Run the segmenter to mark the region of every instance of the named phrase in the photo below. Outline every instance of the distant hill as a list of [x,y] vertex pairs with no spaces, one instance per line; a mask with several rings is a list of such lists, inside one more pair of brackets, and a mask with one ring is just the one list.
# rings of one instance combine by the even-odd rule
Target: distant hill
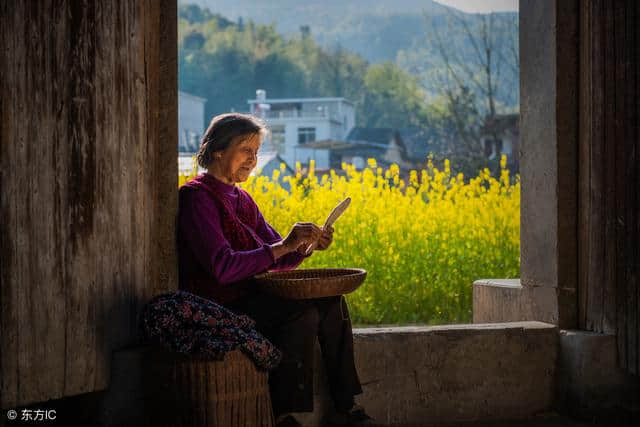
[[345,48],[358,53],[371,62],[380,62],[386,60],[395,60],[397,50],[408,48],[424,35],[422,14],[432,17],[442,17],[449,13],[462,13],[430,0],[398,0],[394,1],[382,0],[309,0],[302,2],[298,0],[278,0],[266,1],[244,0],[180,0],[180,4],[197,4],[234,21],[240,17],[262,24],[275,23],[277,31],[284,34],[298,33],[301,25],[309,25],[313,37],[320,43],[326,46],[340,44]]
[[[463,17],[473,24],[479,22],[477,15],[468,14],[429,0],[307,0],[303,2],[296,0],[180,0],[179,4],[197,4],[236,22],[240,18],[262,24],[275,24],[276,30],[285,35],[299,35],[301,26],[309,25],[311,35],[320,45],[334,49],[338,47],[357,53],[371,63],[392,61],[408,72],[421,78],[428,93],[437,94],[442,83],[432,77],[444,68],[434,40],[435,33],[444,35],[447,45],[455,49],[465,63],[473,64],[476,59],[475,51],[466,34],[460,27],[450,26],[459,17]],[[516,108],[519,103],[519,80],[518,71],[505,66],[500,75],[500,89],[496,99],[508,109]],[[517,13],[494,13],[495,22],[499,25],[517,22]],[[497,57],[505,58],[510,52],[500,39]]]

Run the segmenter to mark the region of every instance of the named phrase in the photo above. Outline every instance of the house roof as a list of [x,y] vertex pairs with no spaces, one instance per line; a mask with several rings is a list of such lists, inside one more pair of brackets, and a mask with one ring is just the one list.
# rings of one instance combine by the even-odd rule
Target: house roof
[[277,162],[277,166],[279,167],[280,163],[284,163],[289,171],[293,171],[281,157],[275,152],[269,152],[265,153],[259,153],[255,170],[261,170],[271,162]]
[[377,158],[385,153],[388,147],[388,144],[373,143],[362,141],[349,141],[323,140],[298,145],[296,146],[301,148],[328,149],[335,153],[339,153],[343,155],[359,156],[364,157],[375,157]]
[[399,133],[407,152],[408,157],[413,160],[425,161],[430,152],[437,152],[436,147],[433,142],[437,137],[434,131],[427,131],[416,128],[404,128],[399,131]]
[[358,127],[354,127],[348,134],[346,139],[349,141],[359,141],[384,144],[386,147],[397,133],[397,131],[391,128],[378,128]]
[[433,138],[432,134],[417,128],[401,128],[403,129],[354,127],[344,141],[327,139],[298,145],[299,148],[326,149],[346,155],[380,158],[385,153],[394,137],[397,138],[397,142],[407,159],[414,161],[425,161],[429,153],[434,151],[434,146],[430,142]]
[[432,142],[435,138],[435,133],[414,127],[410,127],[397,129],[389,128],[374,128],[354,127],[347,137],[347,140],[355,140],[372,142],[380,144],[386,148],[395,135],[398,139],[400,146],[403,147],[406,155],[411,160],[417,160],[421,161],[425,160],[430,152],[435,151],[435,148]]
[[508,130],[512,130],[517,134],[519,127],[519,114],[515,113],[516,114],[501,114],[497,115],[492,118],[487,118],[481,129],[481,133],[486,135],[491,133],[502,134]]
[[346,148],[351,146],[352,142],[343,141],[339,140],[325,139],[327,140],[320,140],[297,145],[296,147],[300,148],[323,149],[335,150],[340,149]]

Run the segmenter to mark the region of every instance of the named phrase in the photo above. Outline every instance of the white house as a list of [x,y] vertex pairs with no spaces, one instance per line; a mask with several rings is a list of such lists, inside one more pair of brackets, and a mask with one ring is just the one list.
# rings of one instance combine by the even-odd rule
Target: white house
[[205,124],[204,111],[206,99],[179,90],[179,152],[193,153],[197,151],[199,146],[199,141],[205,130]]
[[267,99],[265,90],[256,90],[256,99],[248,100],[250,108],[250,113],[263,118],[267,123],[271,131],[271,139],[268,143],[263,145],[265,151],[275,151],[291,168],[295,168],[296,161],[306,165],[310,159],[314,159],[318,169],[328,169],[330,165],[329,150],[305,148],[305,144],[321,140],[344,140],[355,125],[355,109],[352,102],[341,97],[301,98],[279,98]]

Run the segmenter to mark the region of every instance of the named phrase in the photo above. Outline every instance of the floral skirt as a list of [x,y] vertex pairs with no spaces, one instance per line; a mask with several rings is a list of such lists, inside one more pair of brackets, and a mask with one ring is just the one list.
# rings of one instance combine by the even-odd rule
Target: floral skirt
[[281,352],[269,341],[254,329],[255,321],[245,315],[239,315],[212,301],[182,290],[154,296],[144,307],[140,324],[142,342],[157,344],[169,350],[187,354],[206,356],[216,360],[222,360],[227,352],[239,348],[246,354],[253,359],[258,367],[270,370],[278,365],[282,357]]

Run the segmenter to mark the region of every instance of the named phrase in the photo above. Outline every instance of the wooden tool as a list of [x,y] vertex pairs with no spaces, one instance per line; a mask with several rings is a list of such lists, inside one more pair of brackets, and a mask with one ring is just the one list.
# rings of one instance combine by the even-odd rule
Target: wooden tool
[[[322,228],[324,231],[328,226],[332,226],[335,222],[344,212],[350,204],[352,198],[348,197],[338,204],[332,211],[325,222]],[[308,255],[317,245],[317,240],[307,247],[306,252],[305,250],[305,255]]]

